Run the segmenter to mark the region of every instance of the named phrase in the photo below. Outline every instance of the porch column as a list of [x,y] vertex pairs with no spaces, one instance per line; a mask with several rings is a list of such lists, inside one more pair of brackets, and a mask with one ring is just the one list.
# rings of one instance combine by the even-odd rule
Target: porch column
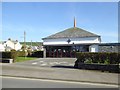
[[43,54],[43,58],[46,58],[46,48],[44,46]]

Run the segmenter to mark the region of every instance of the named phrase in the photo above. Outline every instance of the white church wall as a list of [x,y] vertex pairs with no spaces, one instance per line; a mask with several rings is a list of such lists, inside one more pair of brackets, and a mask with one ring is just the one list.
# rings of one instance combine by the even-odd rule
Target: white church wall
[[[86,38],[66,38],[52,39],[44,39],[43,41],[43,45],[61,45],[74,44],[72,43],[77,44],[83,44],[96,43],[100,43],[100,41],[99,37],[84,37]],[[67,41],[69,39],[72,41],[69,43]]]

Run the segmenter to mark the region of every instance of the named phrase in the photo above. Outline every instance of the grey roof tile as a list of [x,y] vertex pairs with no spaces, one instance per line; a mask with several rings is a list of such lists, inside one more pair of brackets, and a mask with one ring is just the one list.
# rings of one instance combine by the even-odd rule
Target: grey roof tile
[[101,37],[99,35],[92,33],[77,27],[71,27],[73,28],[69,28],[63,31],[57,33],[44,38],[43,37],[43,41],[45,39],[51,39],[64,38],[69,38],[82,37]]

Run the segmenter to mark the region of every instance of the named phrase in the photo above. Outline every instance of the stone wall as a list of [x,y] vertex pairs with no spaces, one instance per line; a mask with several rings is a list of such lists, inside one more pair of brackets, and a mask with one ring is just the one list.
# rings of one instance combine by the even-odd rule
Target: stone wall
[[108,43],[106,44],[100,44],[99,47],[99,52],[120,52],[120,45],[117,43]]
[[105,65],[107,64],[98,64],[96,63],[92,64],[88,64],[77,62],[76,64],[75,62],[74,68],[82,69],[91,70],[101,70],[103,72],[104,71],[108,71],[114,73],[120,73],[119,65],[111,64]]

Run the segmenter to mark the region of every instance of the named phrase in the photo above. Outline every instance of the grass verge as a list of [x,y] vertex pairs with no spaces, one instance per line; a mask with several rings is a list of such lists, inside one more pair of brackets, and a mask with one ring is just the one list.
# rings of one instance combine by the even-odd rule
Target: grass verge
[[38,59],[35,57],[17,57],[15,61],[16,62],[21,62],[31,60]]

